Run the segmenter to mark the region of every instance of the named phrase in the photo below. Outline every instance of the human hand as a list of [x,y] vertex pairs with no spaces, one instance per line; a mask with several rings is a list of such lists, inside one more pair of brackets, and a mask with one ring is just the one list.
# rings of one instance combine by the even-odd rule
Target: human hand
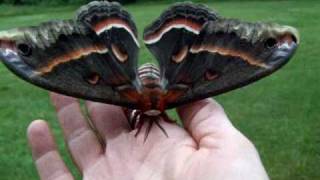
[[[252,143],[236,129],[232,125],[221,106],[211,99],[202,100],[179,108],[178,113],[183,122],[184,128],[161,121],[161,124],[169,135],[168,139],[159,128],[154,127],[151,131],[146,142],[144,142],[145,127],[143,127],[140,134],[135,138],[136,129],[131,132],[122,108],[116,106],[91,102],[85,102],[90,116],[90,124],[81,112],[79,104],[76,99],[52,93],[52,101],[56,108],[59,121],[64,134],[65,140],[75,164],[81,173],[84,180],[169,180],[233,180],[243,179],[248,180],[263,180],[268,179],[267,175],[256,150]],[[38,170],[41,180],[70,180],[74,179],[72,175],[62,160],[47,123],[40,119],[31,123],[28,130],[28,136],[34,160]]]

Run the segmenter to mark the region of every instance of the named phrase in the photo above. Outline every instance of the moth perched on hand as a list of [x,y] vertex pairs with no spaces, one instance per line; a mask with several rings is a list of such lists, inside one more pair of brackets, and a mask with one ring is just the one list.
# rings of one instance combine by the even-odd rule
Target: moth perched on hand
[[79,98],[122,106],[128,109],[128,119],[131,127],[140,130],[144,123],[148,121],[147,135],[154,123],[165,132],[159,124],[159,119],[169,120],[165,113],[165,110],[198,100],[217,95],[242,87],[269,75],[286,64],[293,55],[299,43],[298,31],[291,27],[268,23],[251,23],[233,19],[223,18],[206,6],[189,3],[179,3],[172,6],[150,25],[145,29],[143,37],[145,44],[159,62],[159,68],[152,64],[145,64],[138,69],[137,64],[140,44],[137,35],[137,29],[131,15],[117,3],[102,1],[95,1],[81,7],[73,20],[50,21],[33,27],[21,28],[0,32],[0,57],[5,65],[15,74],[27,81],[48,90]]

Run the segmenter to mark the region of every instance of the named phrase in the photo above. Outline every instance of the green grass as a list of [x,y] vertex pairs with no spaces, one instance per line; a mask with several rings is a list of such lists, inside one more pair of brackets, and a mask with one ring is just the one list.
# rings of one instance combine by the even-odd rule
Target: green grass
[[[295,57],[287,66],[277,73],[248,87],[220,96],[216,98],[225,108],[235,126],[239,129],[254,142],[261,155],[262,159],[271,178],[281,180],[313,180],[320,179],[319,165],[320,161],[320,73],[320,63],[319,59],[320,40],[319,36],[320,28],[320,3],[313,1],[301,2],[303,1],[233,2],[226,2],[208,3],[224,16],[239,18],[252,21],[272,21],[297,27],[301,34],[301,46]],[[37,175],[32,162],[25,135],[26,129],[31,120],[40,118],[48,120],[54,131],[58,141],[60,150],[64,150],[65,148],[52,106],[49,101],[47,92],[24,82],[13,75],[2,65],[0,67],[0,180],[14,180],[37,179]],[[47,8],[41,7],[22,7],[0,6],[0,29],[6,29],[18,26],[33,25],[51,19],[71,18],[76,7]],[[127,6],[134,16],[141,33],[146,25],[159,15],[162,10],[169,5],[164,3],[149,3]],[[154,59],[144,46],[140,54],[140,61],[144,62]],[[71,167],[71,161],[64,151],[63,156]]]

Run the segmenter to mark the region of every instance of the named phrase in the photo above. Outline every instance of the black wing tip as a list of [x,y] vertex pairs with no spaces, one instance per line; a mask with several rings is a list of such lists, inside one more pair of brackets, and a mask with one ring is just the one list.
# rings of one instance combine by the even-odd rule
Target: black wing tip
[[135,24],[132,16],[129,12],[125,10],[121,4],[117,2],[101,1],[93,1],[89,3],[80,7],[76,13],[76,14],[75,18],[77,22],[86,23],[86,22],[90,24],[90,20],[92,23],[93,19],[94,18],[98,17],[95,15],[100,14],[101,16],[108,17],[116,17],[126,21],[131,28],[136,37],[138,36],[137,28]]
[[175,3],[169,7],[165,10],[163,12],[158,19],[157,19],[144,29],[144,37],[145,37],[153,33],[159,29],[168,21],[177,17],[183,17],[193,19],[196,21],[208,21],[212,20],[213,21],[219,18],[219,17],[218,13],[214,10],[210,9],[207,5],[203,4],[194,3],[190,1],[185,1],[187,2],[179,2]]

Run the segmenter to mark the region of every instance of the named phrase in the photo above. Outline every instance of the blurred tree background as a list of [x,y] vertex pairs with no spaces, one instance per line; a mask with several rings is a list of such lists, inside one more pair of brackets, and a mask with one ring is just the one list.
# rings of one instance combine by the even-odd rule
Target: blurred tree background
[[[0,4],[4,4],[21,5],[39,5],[44,4],[49,5],[47,4],[56,5],[79,4],[84,4],[94,0],[53,0],[55,1],[49,0],[0,0]],[[185,0],[108,0],[111,1],[116,1],[121,3],[122,4],[127,4],[139,2],[158,2],[156,3],[163,2],[167,2],[171,3],[176,2],[183,1]],[[215,2],[222,1],[238,1],[236,0],[215,0]],[[192,2],[202,2],[207,0],[196,0]],[[257,1],[255,0],[237,0],[240,1]],[[284,0],[277,0],[280,1],[286,1]],[[267,1],[271,1],[269,0],[264,0]],[[210,0],[207,1],[210,2]]]
[[[55,1],[49,0],[0,0],[0,3],[10,4],[17,5],[31,5],[48,4],[64,5],[69,4],[84,4],[89,2],[93,0],[53,0]],[[138,0],[114,0],[120,2],[121,4],[125,4],[132,3],[136,2]]]

